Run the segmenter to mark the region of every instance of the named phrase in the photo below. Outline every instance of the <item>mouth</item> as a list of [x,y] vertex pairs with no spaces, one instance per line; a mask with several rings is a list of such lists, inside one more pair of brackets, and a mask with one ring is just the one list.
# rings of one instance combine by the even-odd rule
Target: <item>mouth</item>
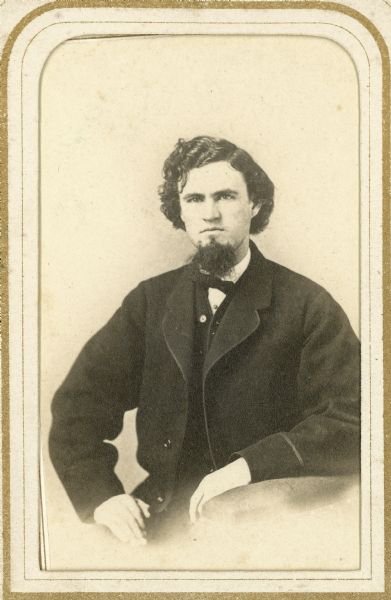
[[223,228],[219,227],[210,227],[212,228],[207,228],[201,231],[201,233],[208,232],[224,231],[223,230]]

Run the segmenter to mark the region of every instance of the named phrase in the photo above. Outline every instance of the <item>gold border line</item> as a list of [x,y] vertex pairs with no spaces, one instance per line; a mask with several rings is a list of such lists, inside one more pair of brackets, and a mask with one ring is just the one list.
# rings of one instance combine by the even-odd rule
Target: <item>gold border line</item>
[[[3,475],[3,596],[5,600],[24,600],[28,597],[43,600],[53,600],[65,597],[70,600],[95,600],[103,595],[109,600],[122,600],[133,597],[148,600],[176,600],[180,597],[178,593],[129,593],[83,592],[23,593],[10,591],[10,460],[9,417],[9,322],[8,318],[9,304],[8,273],[8,118],[7,91],[9,59],[16,40],[25,27],[36,18],[52,10],[66,8],[141,8],[202,9],[207,8],[222,9],[309,9],[335,11],[353,18],[366,28],[377,43],[382,59],[382,143],[383,155],[382,174],[383,196],[382,216],[383,226],[383,290],[384,388],[385,464],[389,466],[391,455],[391,408],[385,400],[391,398],[391,310],[390,187],[390,68],[388,47],[381,33],[369,19],[356,10],[338,3],[307,0],[290,1],[190,0],[56,0],[35,9],[23,17],[14,28],[6,40],[0,64],[0,222],[2,235],[0,240],[1,268],[0,274],[3,348],[2,365],[3,416],[2,421]],[[385,593],[369,593],[371,600],[388,597],[391,590],[390,572],[391,554],[391,512],[385,501]],[[218,593],[219,600],[235,600],[240,596],[252,600],[259,596],[267,596],[269,592],[256,593]],[[390,468],[385,468],[385,500],[391,497],[391,479]],[[217,595],[217,593],[185,593],[187,600],[199,600]],[[340,592],[316,594],[317,598],[329,600],[342,598]],[[307,599],[312,593],[288,593],[298,599]],[[363,593],[344,593],[343,597],[350,596],[363,598]],[[285,598],[287,593],[271,593],[273,598]]]

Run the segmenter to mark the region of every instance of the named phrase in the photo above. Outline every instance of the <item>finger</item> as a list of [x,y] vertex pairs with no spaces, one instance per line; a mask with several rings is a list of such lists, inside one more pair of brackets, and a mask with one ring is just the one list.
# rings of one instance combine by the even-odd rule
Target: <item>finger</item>
[[201,488],[197,488],[192,497],[191,496],[189,511],[190,519],[191,523],[195,523],[197,519],[197,508],[203,496],[203,492]]
[[121,513],[121,517],[130,529],[133,535],[137,539],[142,539],[145,537],[144,530],[139,524],[132,513],[128,508],[124,506]]
[[206,486],[202,495],[197,505],[196,510],[200,518],[202,514],[203,507],[207,501],[214,497],[215,493],[213,491],[213,487],[211,490],[210,486]]
[[132,515],[133,518],[137,523],[140,528],[143,529],[145,528],[144,519],[143,515],[140,508],[137,503],[134,499],[129,497],[130,503],[129,501],[124,505],[127,510],[127,513]]
[[150,515],[149,505],[147,504],[143,501],[137,498],[135,498],[135,500],[141,509],[142,512],[145,517],[149,519]]
[[139,545],[144,545],[148,542],[141,534],[136,523],[126,523],[126,525],[123,521],[120,525],[117,525],[117,530],[123,530],[126,526],[126,539],[122,540],[123,541],[128,542]]
[[114,520],[107,523],[106,525],[111,531],[120,541],[125,542],[129,542],[132,537],[132,533],[128,525],[124,522]]
[[197,507],[197,511],[200,518],[202,516],[202,512],[204,504],[210,499],[205,495],[204,494],[200,501]]
[[133,520],[132,522],[132,515],[130,515],[130,518],[128,522],[128,525],[132,531],[133,537],[138,543],[142,544],[146,544],[146,541],[145,534],[140,528],[137,522]]
[[114,520],[110,524],[110,528],[113,532],[121,541],[128,542],[134,542],[138,544],[142,545],[146,544],[146,540],[142,534],[136,522],[132,520],[132,516],[128,511],[123,518]]

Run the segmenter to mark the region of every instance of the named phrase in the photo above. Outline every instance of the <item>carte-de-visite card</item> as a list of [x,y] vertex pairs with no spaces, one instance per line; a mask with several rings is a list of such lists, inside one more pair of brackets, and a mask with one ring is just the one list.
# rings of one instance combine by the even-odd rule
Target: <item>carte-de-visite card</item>
[[17,593],[92,595],[103,592],[112,598],[127,593],[323,593],[388,593],[384,490],[389,494],[387,451],[390,328],[389,267],[390,64],[389,59],[391,5],[387,0],[331,2],[249,2],[57,0],[53,2],[5,0],[0,6],[2,29],[1,96],[1,179],[3,238],[3,592],[6,599]]

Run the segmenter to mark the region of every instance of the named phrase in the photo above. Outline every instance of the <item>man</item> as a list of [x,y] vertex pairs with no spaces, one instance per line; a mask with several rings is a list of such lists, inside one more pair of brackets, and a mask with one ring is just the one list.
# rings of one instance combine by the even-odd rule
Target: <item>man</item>
[[[154,524],[184,510],[194,523],[208,500],[230,489],[269,479],[298,476],[347,474],[359,469],[359,344],[343,311],[323,288],[302,276],[264,258],[250,239],[250,233],[259,232],[266,226],[273,207],[273,183],[247,153],[226,140],[202,136],[188,141],[180,140],[164,164],[164,182],[159,191],[163,212],[175,227],[185,229],[196,249],[191,264],[140,283],[127,297],[109,322],[87,343],[54,398],[49,450],[56,469],[81,519],[106,525],[120,540],[136,539],[144,544]],[[137,407],[138,461],[150,475],[129,496],[114,472],[118,452],[110,443],[121,431],[124,412]]]

